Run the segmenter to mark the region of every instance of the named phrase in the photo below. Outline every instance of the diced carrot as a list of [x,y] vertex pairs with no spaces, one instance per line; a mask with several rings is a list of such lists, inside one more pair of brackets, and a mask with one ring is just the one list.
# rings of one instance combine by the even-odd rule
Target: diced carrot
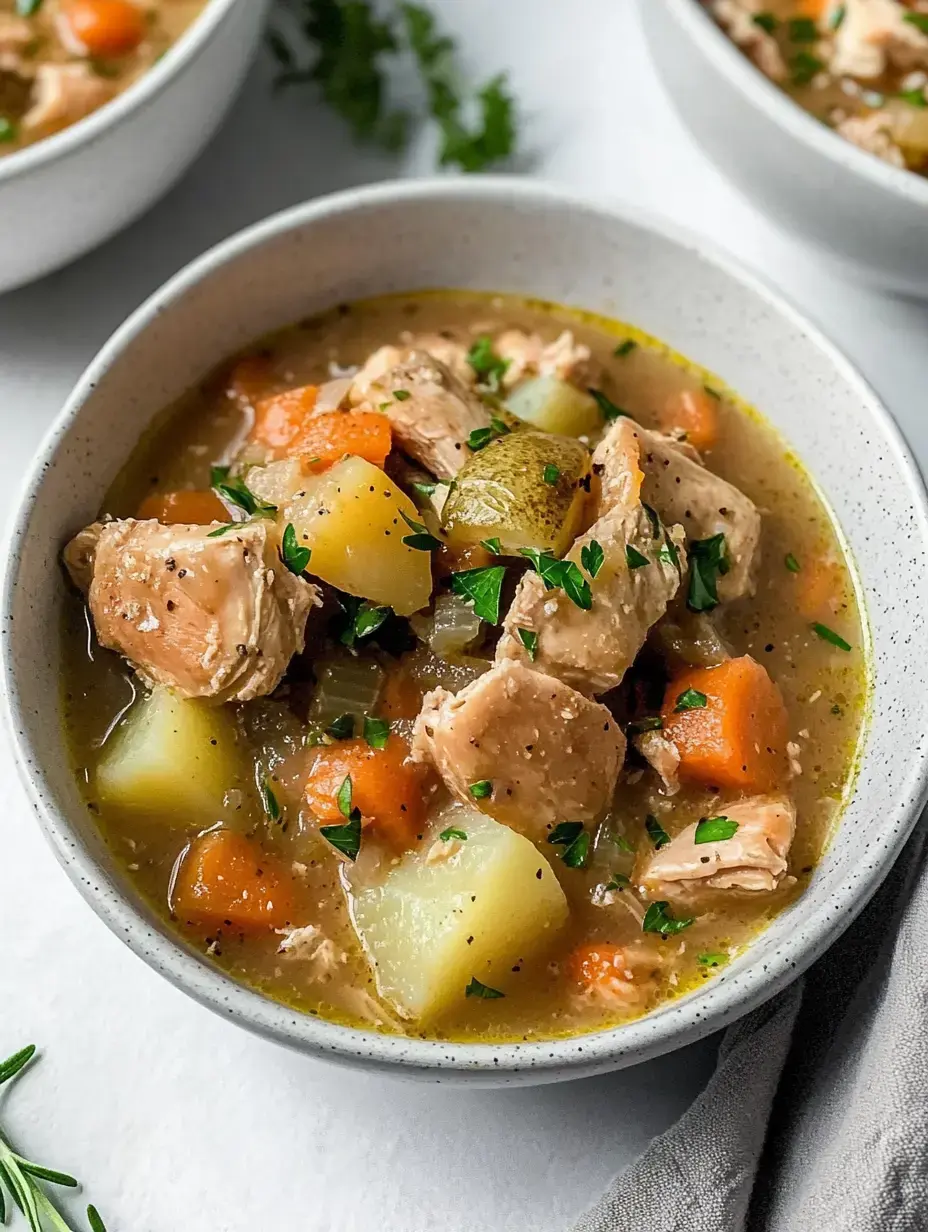
[[601,1001],[628,1008],[645,1003],[653,992],[655,987],[653,978],[660,966],[660,957],[652,948],[639,945],[625,946],[602,942],[585,943],[572,951],[564,964],[567,974],[584,994],[591,994]]
[[173,911],[181,921],[218,925],[227,924],[238,930],[255,930],[305,924],[305,906],[301,901],[300,886],[284,862],[263,852],[256,842],[235,831],[221,830],[205,834],[194,841],[181,866],[174,887]]
[[307,385],[260,399],[255,408],[255,421],[251,436],[252,440],[272,451],[275,457],[282,458],[299,451],[293,449],[294,442],[303,430],[305,424],[313,412],[318,392],[317,386]]
[[829,0],[798,0],[797,8],[799,16],[806,17],[818,20],[823,16]]
[[378,705],[378,713],[388,719],[412,719],[417,716],[421,708],[423,692],[410,673],[402,667],[398,667],[387,674],[382,688]]
[[826,619],[836,614],[845,601],[845,588],[840,565],[833,558],[803,560],[798,571],[792,575],[797,589],[797,606],[803,617],[810,621]]
[[141,7],[129,0],[62,0],[61,13],[74,38],[90,55],[104,58],[124,55],[133,51],[144,39],[146,27],[145,15]]
[[347,455],[356,456],[382,468],[391,449],[392,439],[389,419],[380,412],[344,412],[337,411],[317,414],[307,418],[289,447],[288,453],[301,455],[303,472],[314,473],[327,469]]
[[[763,667],[748,655],[708,668],[691,668],[674,677],[667,686],[662,713],[665,734],[680,752],[680,777],[706,785],[748,792],[772,791],[785,778],[788,716],[781,692]],[[680,697],[689,690],[704,696],[707,703],[676,711]]]
[[215,521],[228,522],[230,518],[227,510],[217,495],[209,490],[178,490],[162,493],[153,493],[144,499],[138,510],[137,517],[142,520],[153,519],[165,524],[188,524],[205,525]]
[[373,749],[362,739],[345,740],[316,750],[305,790],[306,803],[321,823],[344,821],[336,798],[347,776],[352,779],[352,806],[358,808],[371,830],[399,850],[410,847],[422,831],[426,808],[425,790],[427,773],[424,768],[407,760],[409,747],[398,735],[391,734],[384,749]]
[[684,434],[685,440],[699,450],[708,450],[717,442],[719,430],[719,418],[718,401],[703,390],[682,390],[668,400],[661,416],[661,425],[664,431]]
[[263,399],[267,399],[276,391],[277,385],[268,360],[260,355],[248,355],[236,361],[229,374],[226,393],[243,409],[254,408]]
[[624,947],[609,943],[587,943],[577,948],[567,957],[566,968],[569,976],[583,988],[590,988],[604,984],[608,985],[618,978],[624,978],[625,956]]

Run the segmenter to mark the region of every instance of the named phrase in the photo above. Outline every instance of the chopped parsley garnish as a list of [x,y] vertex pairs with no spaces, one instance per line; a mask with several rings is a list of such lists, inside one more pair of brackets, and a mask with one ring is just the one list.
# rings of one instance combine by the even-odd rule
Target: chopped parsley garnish
[[561,476],[560,468],[551,463],[545,465],[543,472],[543,479],[544,483],[550,486],[556,486]]
[[624,874],[620,873],[614,873],[609,881],[605,885],[605,891],[613,891],[620,890],[630,885],[630,878]]
[[630,338],[625,340],[616,346],[613,352],[614,357],[624,358],[639,346],[635,340]]
[[648,518],[651,528],[652,536],[655,540],[660,537],[662,526],[660,518],[656,511],[648,504],[642,502],[642,507]]
[[240,529],[247,525],[247,522],[232,522],[234,523],[225,524],[207,533],[207,537],[219,537],[223,536],[231,531]]
[[724,964],[729,960],[729,956],[723,952],[705,952],[697,955],[697,963],[702,966],[707,967],[716,967]]
[[211,485],[221,498],[243,510],[248,517],[269,517],[277,512],[277,507],[261,500],[252,493],[241,478],[229,478],[230,466],[212,466],[211,471]]
[[356,819],[360,820],[361,815],[359,810],[353,806],[353,785],[351,776],[347,775],[340,786],[336,796],[336,801],[339,811],[347,820],[352,821]]
[[595,400],[604,418],[607,422],[611,422],[620,417],[631,417],[628,412],[618,406],[606,395],[601,391],[593,387],[589,387],[588,392]]
[[281,560],[289,571],[299,577],[303,575],[311,558],[311,549],[299,545],[294,527],[291,523],[286,526],[282,539],[280,554]]
[[777,29],[779,23],[777,17],[771,12],[764,11],[752,15],[752,22],[770,35]]
[[677,697],[673,712],[678,713],[694,709],[706,708],[708,702],[707,696],[701,692],[692,688],[687,688]]
[[790,61],[791,80],[794,85],[808,85],[825,67],[824,63],[817,57],[808,51],[801,50]]
[[10,119],[4,116],[0,116],[0,142],[6,143],[16,140],[18,136],[18,126]]
[[604,551],[602,547],[596,540],[592,540],[588,545],[584,545],[581,549],[581,564],[593,580],[597,576],[604,562]]
[[475,799],[484,799],[491,796],[493,788],[491,780],[480,780],[471,784],[468,789],[471,796]]
[[340,643],[352,649],[359,640],[368,637],[378,630],[392,615],[392,608],[375,605],[352,596],[345,594],[339,596],[339,603],[345,614],[345,624],[339,636]]
[[375,717],[365,716],[363,723],[363,735],[365,740],[371,748],[380,750],[386,747],[388,740],[391,726],[389,721]]
[[392,391],[393,397],[396,401],[403,402],[410,399],[411,395],[410,391],[402,389],[397,389]]
[[845,20],[847,10],[845,4],[840,4],[833,12],[828,21],[829,28],[833,31],[838,30]]
[[353,789],[351,776],[347,775],[337,791],[336,800],[339,811],[346,819],[347,823],[320,827],[320,834],[342,854],[352,862],[356,859],[360,849],[362,816],[360,810],[353,805]]
[[634,854],[634,848],[625,836],[614,832],[610,832],[609,836],[612,842],[621,850],[627,853]]
[[454,840],[467,841],[467,833],[459,828],[455,827],[449,827],[439,834],[439,840],[446,842]]
[[531,630],[526,629],[522,627],[518,627],[517,631],[520,640],[528,655],[530,660],[534,662],[537,656],[538,642],[538,634]]
[[800,570],[800,565],[796,557],[792,553],[788,553],[784,559],[785,566],[791,573],[798,573]]
[[639,719],[633,720],[628,723],[626,729],[627,733],[631,735],[643,734],[650,731],[659,730],[663,728],[663,722],[660,716],[646,716]]
[[635,570],[647,566],[650,562],[647,557],[630,544],[626,544],[626,560],[629,570]]
[[925,94],[924,88],[919,88],[900,92],[897,96],[900,100],[904,101],[914,107],[921,109],[928,107],[928,99]]
[[506,566],[488,566],[452,573],[450,579],[452,592],[472,601],[475,613],[479,618],[498,625],[500,618],[500,605],[502,584],[506,573]]
[[652,842],[657,850],[670,843],[671,839],[658,820],[653,814],[647,814],[645,821],[645,829]]
[[431,534],[423,523],[409,517],[404,511],[400,510],[402,518],[414,533],[403,538],[401,543],[413,549],[424,551],[432,551],[442,546],[441,541]]
[[679,550],[677,546],[670,537],[669,534],[665,534],[663,542],[658,551],[658,559],[662,564],[669,565],[675,568],[682,578],[682,569]]
[[717,590],[718,578],[728,573],[730,569],[726,540],[723,532],[707,539],[695,541],[690,545],[690,576],[687,600],[687,605],[693,612],[704,612],[714,609],[719,603]]
[[697,823],[694,836],[694,843],[699,844],[729,840],[735,834],[739,827],[739,823],[725,816],[717,816],[709,818],[702,818]]
[[468,447],[475,452],[484,448],[493,440],[510,433],[510,429],[506,423],[497,417],[491,417],[490,426],[472,430],[467,439]]
[[434,494],[438,486],[436,482],[416,480],[410,484],[411,488],[417,493],[427,498],[431,498]]
[[665,938],[676,934],[695,922],[693,917],[676,919],[667,901],[657,901],[650,904],[646,911],[642,925],[642,931],[657,933]]
[[281,814],[279,803],[273,791],[267,778],[264,778],[260,785],[260,792],[265,813],[271,821],[277,822],[280,818]]
[[818,41],[819,33],[815,21],[810,18],[798,17],[790,20],[787,24],[789,38],[795,43],[811,43]]
[[832,645],[846,652],[850,652],[852,648],[850,644],[836,632],[820,622],[813,622],[811,627],[818,637]]
[[910,11],[903,16],[903,20],[913,25],[923,33],[928,35],[928,14]]
[[16,11],[19,16],[28,17],[35,15],[39,11],[43,4],[43,0],[16,0]]
[[466,987],[465,992],[466,997],[472,997],[484,999],[500,999],[506,995],[502,992],[484,984],[473,976],[470,982]]
[[589,610],[592,606],[592,597],[589,584],[583,577],[577,565],[573,561],[559,560],[549,553],[530,548],[522,548],[519,553],[530,560],[548,590],[561,588],[580,609]]
[[489,539],[481,540],[481,545],[485,548],[493,555],[501,555],[502,553],[500,540],[497,536]]
[[354,736],[355,722],[354,714],[346,713],[333,720],[325,729],[325,734],[334,739],[339,740],[350,739]]
[[561,857],[564,864],[571,868],[584,868],[588,860],[591,841],[590,835],[585,831],[583,822],[562,822],[557,825],[548,836],[547,843],[563,847]]
[[467,352],[466,359],[481,383],[493,389],[497,389],[510,364],[510,360],[502,358],[494,351],[492,340],[489,335],[480,335]]

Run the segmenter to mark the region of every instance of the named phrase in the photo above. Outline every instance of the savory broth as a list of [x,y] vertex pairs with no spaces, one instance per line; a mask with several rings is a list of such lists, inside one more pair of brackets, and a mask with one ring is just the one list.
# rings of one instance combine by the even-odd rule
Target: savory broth
[[[167,491],[211,488],[211,467],[251,456],[256,397],[242,386],[257,371],[263,393],[328,382],[361,366],[378,347],[428,335],[472,349],[474,341],[517,329],[549,341],[569,329],[578,347],[589,347],[603,401],[648,428],[667,427],[666,410],[685,394],[707,407],[718,427],[703,452],[705,466],[744,492],[760,511],[761,539],[753,593],[711,607],[717,648],[702,669],[683,615],[660,619],[618,689],[595,688],[630,737],[624,766],[608,809],[587,826],[559,814],[556,821],[578,826],[588,850],[571,846],[577,833],[531,832],[546,887],[549,868],[564,894],[566,920],[545,943],[492,968],[493,982],[472,971],[476,986],[421,1018],[403,1010],[403,996],[385,995],[358,935],[376,936],[367,919],[410,848],[422,850],[420,877],[473,857],[485,813],[495,811],[495,784],[473,782],[462,803],[433,770],[421,781],[422,809],[413,821],[414,834],[396,848],[365,838],[354,862],[319,826],[340,816],[313,805],[311,759],[337,754],[344,732],[319,736],[323,665],[383,674],[372,714],[393,723],[387,744],[410,739],[423,689],[442,685],[453,692],[487,676],[497,630],[485,623],[467,649],[440,658],[424,649],[420,637],[435,635],[427,619],[390,617],[352,653],[337,641],[345,622],[329,591],[309,619],[307,648],[272,695],[224,705],[245,758],[207,825],[167,814],[163,799],[125,807],[101,786],[101,768],[141,686],[119,657],[89,639],[85,606],[75,595],[65,631],[66,722],[77,774],[108,843],[136,887],[164,918],[228,974],[306,1012],[358,1026],[460,1040],[536,1039],[595,1030],[640,1014],[706,980],[805,888],[851,789],[866,705],[866,638],[852,576],[839,536],[812,483],[769,425],[710,376],[626,325],[550,304],[511,297],[448,291],[388,297],[344,306],[267,339],[234,367],[226,366],[168,412],[131,457],[103,506],[116,519],[135,517],[143,502]],[[696,670],[727,670],[728,657],[778,686],[789,719],[779,784],[794,803],[798,822],[784,871],[762,893],[720,888],[663,906],[669,924],[652,927],[656,892],[642,889],[649,861],[696,821],[727,822],[732,803],[752,794],[692,778],[668,786],[632,742],[657,720],[665,688],[688,661]],[[197,835],[218,826],[245,835],[294,879],[285,889],[307,906],[287,927],[255,929],[191,918],[177,903]],[[451,571],[506,559],[505,609],[525,561],[492,555],[484,545],[452,560]],[[676,730],[679,710],[707,705],[704,693],[691,686],[664,715],[663,731]],[[393,452],[386,469],[411,492],[409,468]],[[617,978],[600,979],[605,954],[620,954]],[[429,532],[438,528],[427,501],[418,504]],[[376,813],[393,789],[386,780],[377,789]],[[355,804],[367,813],[355,774]],[[316,545],[307,572],[323,558]],[[472,458],[491,457],[495,442]]]

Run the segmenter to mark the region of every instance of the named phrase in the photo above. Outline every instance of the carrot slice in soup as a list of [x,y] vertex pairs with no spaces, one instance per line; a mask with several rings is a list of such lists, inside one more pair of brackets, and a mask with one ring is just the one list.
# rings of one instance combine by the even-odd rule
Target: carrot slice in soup
[[94,57],[114,57],[130,53],[143,41],[145,34],[145,15],[138,5],[127,0],[62,0],[61,13],[75,39]]
[[226,522],[230,521],[228,511],[216,494],[208,490],[179,490],[163,493],[153,493],[144,499],[139,508],[137,516],[140,520],[154,519],[165,524],[186,524],[205,525],[215,521]]
[[357,456],[382,468],[391,449],[392,441],[390,423],[384,414],[376,412],[336,412],[319,413],[306,421],[288,450],[289,454],[299,454],[302,458],[303,470],[309,473],[319,472],[333,465],[347,455]]
[[263,852],[256,842],[234,831],[220,830],[203,835],[194,841],[179,870],[174,889],[173,911],[181,921],[220,925],[226,923],[239,930],[258,930],[305,923],[305,905],[301,902],[300,887],[284,862]]
[[685,779],[711,786],[747,792],[767,792],[784,782],[787,763],[788,715],[779,689],[762,666],[747,655],[710,668],[691,668],[672,679],[667,688],[662,714],[665,736],[673,742],[680,755],[680,776]]
[[252,440],[272,451],[275,457],[282,458],[299,451],[292,448],[314,410],[318,391],[315,385],[306,385],[264,398],[258,402],[255,411],[255,422],[252,434]]
[[840,565],[833,558],[803,560],[798,572],[792,575],[797,589],[797,605],[801,614],[808,620],[826,620],[836,614],[845,602],[845,585]]
[[708,450],[717,442],[719,429],[719,416],[718,401],[703,390],[683,390],[669,399],[661,416],[661,426],[664,431],[684,434],[685,440],[699,450]]

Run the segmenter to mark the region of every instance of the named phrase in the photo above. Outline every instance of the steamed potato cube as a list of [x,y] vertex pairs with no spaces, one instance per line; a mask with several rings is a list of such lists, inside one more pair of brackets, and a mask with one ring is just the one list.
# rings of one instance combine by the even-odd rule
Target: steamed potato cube
[[503,553],[516,554],[522,547],[532,547],[562,555],[569,548],[580,528],[586,492],[581,484],[589,474],[590,453],[578,440],[531,431],[522,431],[501,437],[473,455],[459,473],[442,511],[442,524],[451,546],[462,547],[493,537],[499,538]]
[[136,704],[105,745],[96,773],[96,787],[102,803],[181,825],[212,825],[225,814],[224,797],[229,790],[247,788],[247,774],[233,719],[224,707],[211,707],[198,700],[180,698],[160,687]]
[[284,521],[293,523],[299,544],[312,550],[307,571],[341,590],[379,605],[390,607],[400,615],[410,615],[429,604],[432,583],[430,551],[410,547],[402,541],[414,533],[402,516],[422,522],[415,505],[377,466],[353,455],[334,465],[284,511]]
[[565,896],[547,860],[528,839],[470,808],[454,812],[452,825],[468,834],[447,859],[430,857],[430,843],[407,855],[387,876],[382,885],[361,891],[355,901],[354,919],[358,932],[375,968],[379,993],[411,1018],[426,1019],[462,1002],[471,978],[503,991],[511,981],[511,967],[520,959],[529,960],[551,943],[569,915]]
[[602,417],[596,402],[589,394],[553,375],[535,377],[520,384],[506,401],[507,408],[520,420],[546,432],[576,437],[593,433],[602,427]]

